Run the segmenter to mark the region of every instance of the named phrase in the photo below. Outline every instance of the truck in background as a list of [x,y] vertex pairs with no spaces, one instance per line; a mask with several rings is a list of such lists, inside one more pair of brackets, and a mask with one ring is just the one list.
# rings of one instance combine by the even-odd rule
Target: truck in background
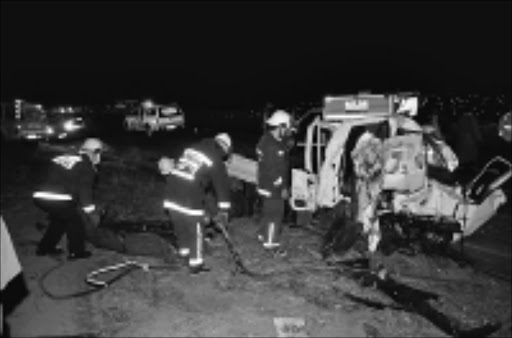
[[3,139],[8,140],[46,141],[67,139],[84,135],[86,127],[83,117],[81,108],[69,106],[68,107],[60,106],[50,108],[46,108],[42,105],[37,103],[32,103],[21,99],[17,99],[12,102],[2,102],[1,129]]
[[47,112],[40,103],[32,103],[21,99],[17,99],[12,103],[2,103],[2,114],[1,123],[2,137],[8,140],[48,140],[53,134],[53,129],[49,125]]
[[130,131],[144,131],[149,136],[158,131],[171,131],[178,128],[185,128],[185,114],[179,105],[175,103],[167,104],[157,104],[150,100],[147,100],[134,107],[131,112],[126,115],[123,122],[125,130]]

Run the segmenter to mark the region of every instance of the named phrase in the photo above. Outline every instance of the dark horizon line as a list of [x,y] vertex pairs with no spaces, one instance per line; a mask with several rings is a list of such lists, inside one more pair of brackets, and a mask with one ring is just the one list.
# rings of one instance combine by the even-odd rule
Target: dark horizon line
[[173,97],[156,93],[155,95],[147,95],[143,93],[138,95],[123,94],[101,95],[96,94],[84,95],[80,98],[76,95],[39,95],[31,93],[16,93],[1,91],[0,96],[1,102],[10,102],[16,99],[23,99],[29,102],[37,102],[45,106],[64,105],[106,105],[125,100],[141,100],[150,99],[162,103],[176,103],[193,107],[211,107],[221,109],[229,107],[247,107],[262,106],[269,103],[276,105],[290,105],[307,102],[322,101],[323,97],[330,95],[348,95],[363,92],[379,93],[415,92],[424,97],[436,96],[441,97],[477,95],[488,96],[503,96],[510,100],[511,92],[510,86],[502,86],[479,88],[468,88],[456,87],[434,90],[427,88],[396,86],[389,86],[385,89],[380,85],[373,88],[341,88],[337,90],[301,90],[296,93],[284,92],[280,95],[275,94],[248,96],[235,98],[224,95],[205,94],[196,96],[188,93],[177,94]]

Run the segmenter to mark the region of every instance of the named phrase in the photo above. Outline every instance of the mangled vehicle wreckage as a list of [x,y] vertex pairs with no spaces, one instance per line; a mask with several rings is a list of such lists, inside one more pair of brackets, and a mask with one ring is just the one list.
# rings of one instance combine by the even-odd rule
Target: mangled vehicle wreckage
[[344,253],[362,239],[365,252],[371,254],[377,252],[388,254],[397,249],[418,247],[425,250],[446,248],[472,234],[492,217],[500,206],[506,202],[506,196],[500,188],[511,176],[511,163],[500,157],[495,157],[470,182],[463,182],[457,175],[458,160],[451,148],[433,132],[431,126],[420,126],[413,118],[418,113],[418,96],[409,93],[393,95],[362,94],[336,97],[326,97],[322,111],[307,128],[304,155],[304,169],[292,168],[292,182],[291,207],[298,212],[298,220],[305,225],[310,223],[314,216],[320,215],[320,226],[329,226],[322,248],[324,257],[334,253]]

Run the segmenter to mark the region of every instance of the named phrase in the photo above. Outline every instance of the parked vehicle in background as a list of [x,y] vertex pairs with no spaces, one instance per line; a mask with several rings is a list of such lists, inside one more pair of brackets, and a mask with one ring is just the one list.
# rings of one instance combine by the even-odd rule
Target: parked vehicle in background
[[48,116],[46,111],[41,104],[33,103],[20,99],[16,99],[12,104],[8,103],[2,104],[2,136],[9,140],[26,140],[30,141],[47,140],[53,136],[53,129],[48,125]]
[[59,106],[46,108],[39,104],[32,103],[18,99],[11,102],[2,103],[2,110],[1,123],[2,137],[7,140],[47,141],[74,138],[83,136],[86,130],[86,126],[82,112],[81,107],[63,106]]
[[53,140],[72,139],[85,136],[86,129],[86,125],[83,116],[73,115],[53,114],[48,117],[48,125],[53,131],[52,135],[49,139]]
[[179,128],[185,128],[185,115],[181,108],[176,103],[168,104],[157,104],[149,100],[140,103],[132,112],[125,116],[124,121],[124,128],[128,131],[144,131],[150,137],[155,131],[170,131]]

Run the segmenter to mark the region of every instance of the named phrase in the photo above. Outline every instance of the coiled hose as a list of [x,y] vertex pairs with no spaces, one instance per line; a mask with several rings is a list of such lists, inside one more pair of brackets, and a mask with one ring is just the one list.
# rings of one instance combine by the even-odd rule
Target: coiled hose
[[[45,283],[46,280],[51,274],[65,265],[66,261],[62,261],[58,264],[49,269],[39,278],[38,283],[44,294],[48,297],[55,300],[62,300],[83,297],[102,290],[118,281],[129,274],[133,271],[139,268],[147,272],[152,269],[162,269],[177,270],[178,268],[176,264],[160,265],[151,265],[147,263],[141,263],[133,260],[129,260],[124,262],[104,267],[94,270],[86,275],[85,281],[90,287],[86,289],[65,294],[58,294],[53,292],[48,289]],[[98,275],[108,272],[116,270],[121,270],[121,272],[106,281],[98,279]]]

